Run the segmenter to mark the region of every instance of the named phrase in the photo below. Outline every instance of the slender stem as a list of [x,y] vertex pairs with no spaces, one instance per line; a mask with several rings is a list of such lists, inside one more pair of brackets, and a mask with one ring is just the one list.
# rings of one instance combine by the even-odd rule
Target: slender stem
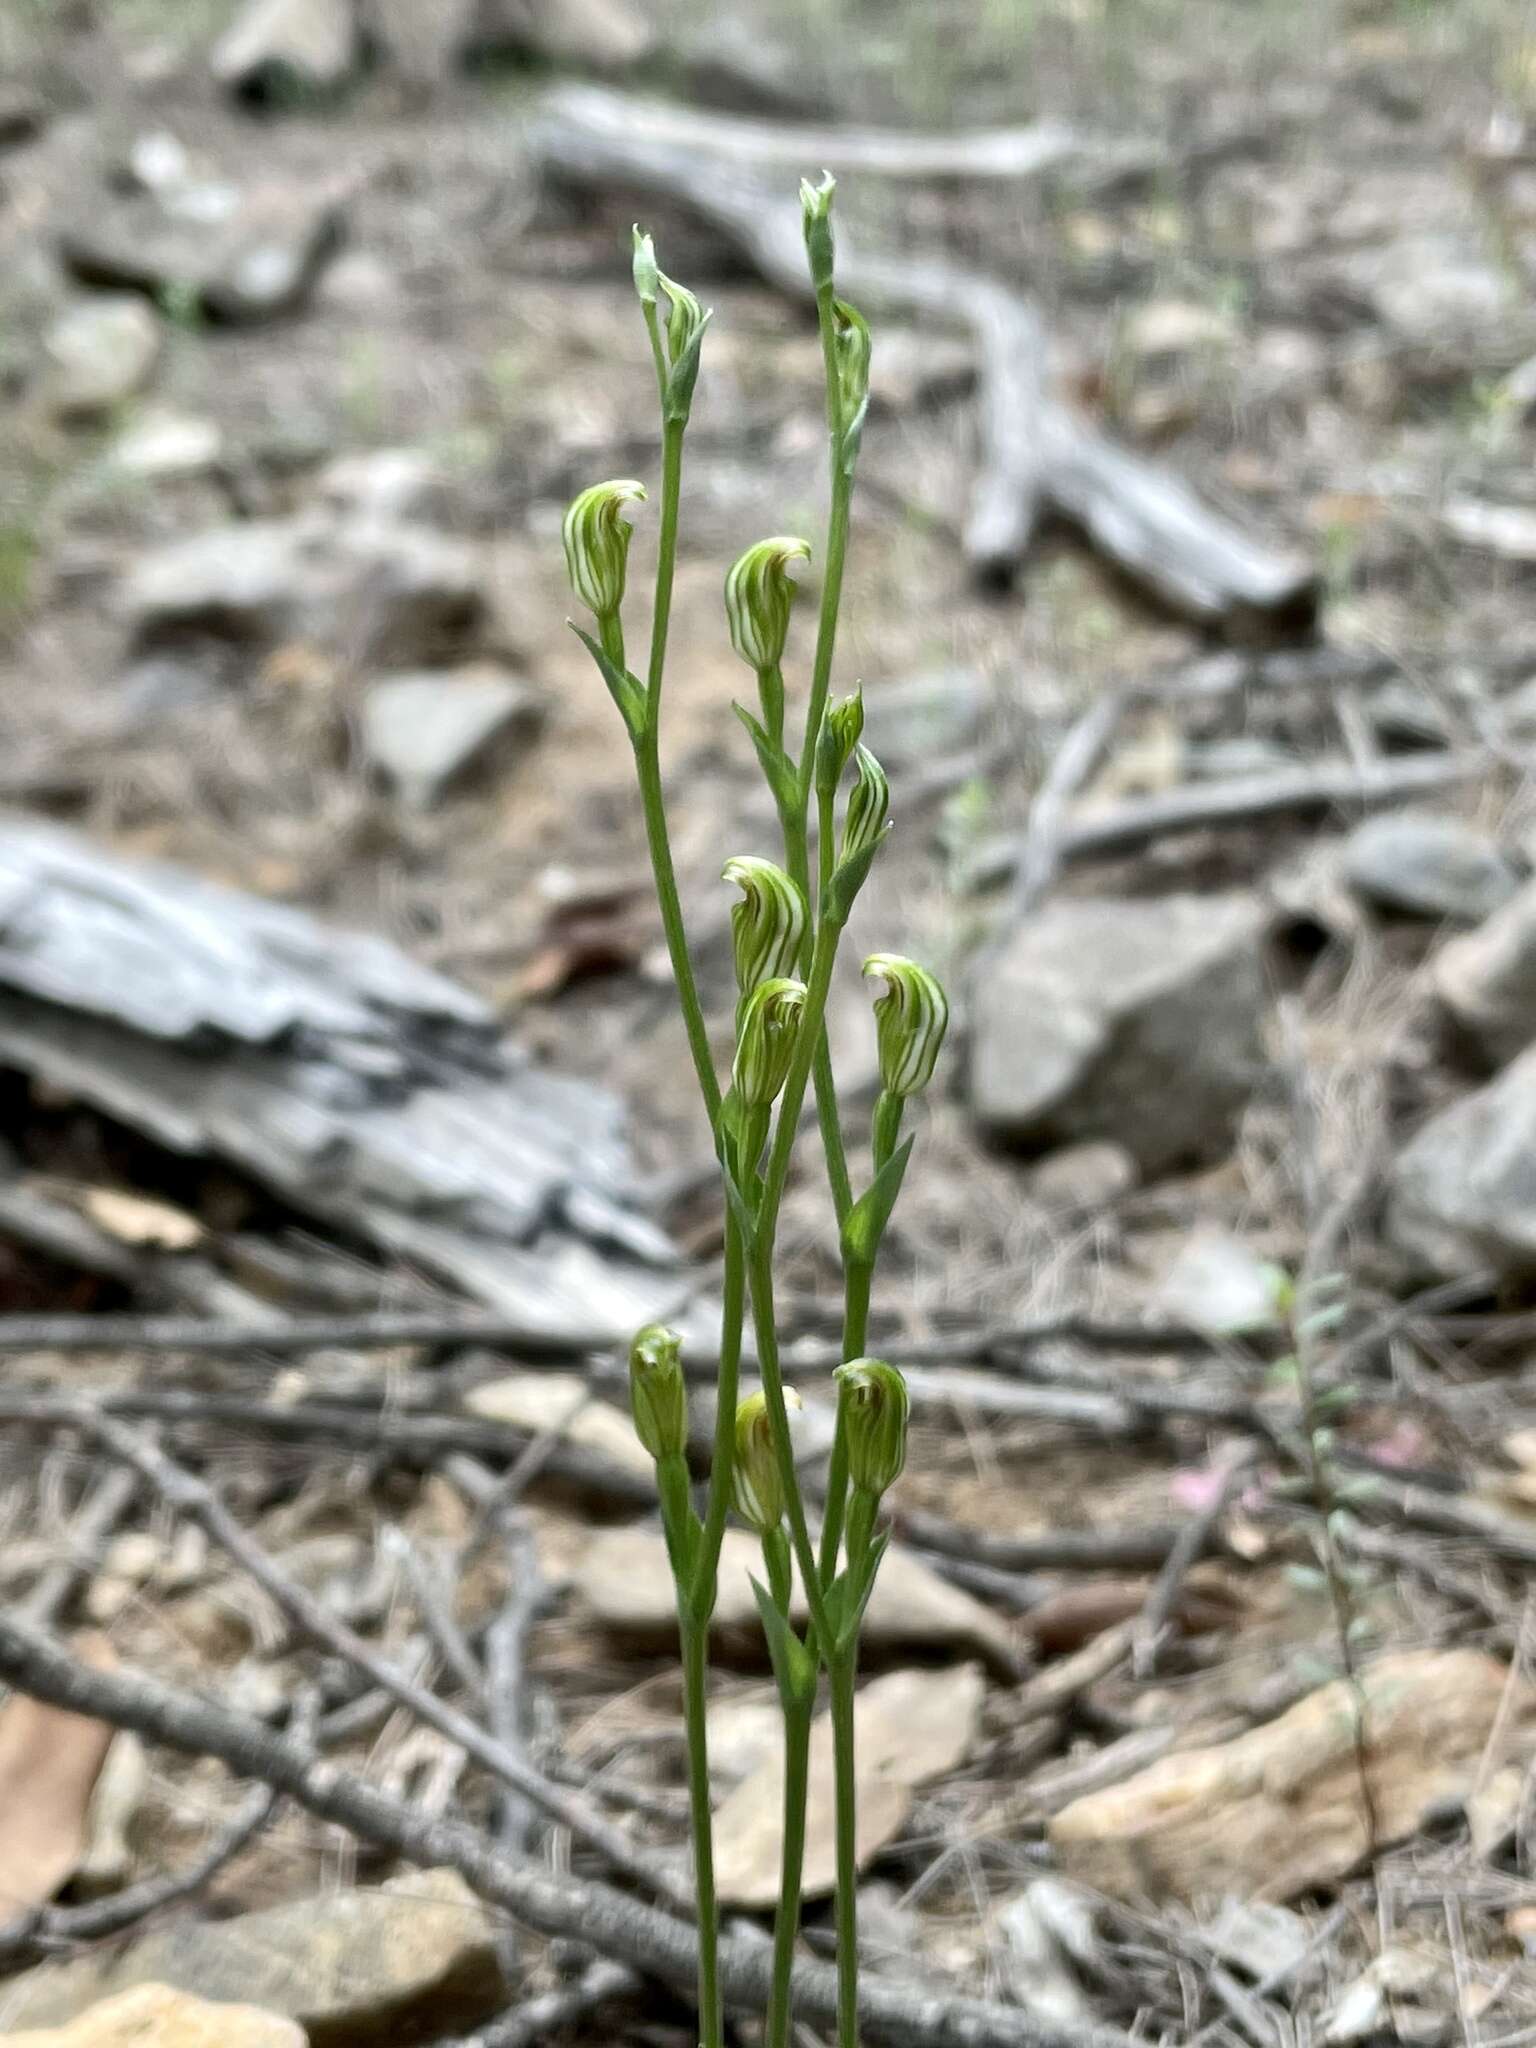
[[659,759],[659,716],[676,560],[684,422],[670,420],[664,425],[661,518],[644,727],[634,741],[636,768],[649,853],[668,951],[694,1066],[712,1130],[718,1123],[721,1097],[691,959],[669,839]]
[[834,438],[834,458],[824,572],[816,643],[799,772],[800,799],[803,816],[808,809],[817,745],[830,685],[848,541],[852,482],[837,463]]
[[836,1889],[835,1912],[838,1991],[837,2048],[858,2048],[858,1926],[856,1821],[857,1799],[854,1708],[855,1698],[856,1650],[833,1657],[829,1668],[835,1780]]
[[[745,1260],[739,1223],[727,1207],[722,1288],[720,1362],[717,1383],[717,1413],[708,1497],[692,1594],[696,1615],[705,1623],[713,1606],[717,1569],[731,1496],[735,1448],[735,1421],[739,1389],[739,1369],[745,1309]],[[707,1596],[708,1605],[698,1614]]]
[[[841,1406],[838,1409],[828,1473],[819,1565],[823,1586],[829,1586],[836,1575],[837,1556],[843,1528],[848,1478],[847,1450]],[[871,1262],[845,1262],[845,1288],[842,1354],[844,1361],[864,1357],[874,1268]]]
[[824,1647],[832,1640],[794,1459],[777,1342],[772,1273],[772,1239],[766,1238],[755,1243],[749,1261],[749,1286],[760,1373],[776,1459],[786,1498],[786,1513],[795,1559],[801,1574],[815,1635]]
[[780,1893],[775,1920],[772,1981],[764,2048],[788,2048],[791,2023],[791,1983],[800,1919],[809,1781],[809,1749],[813,1704],[784,1709],[784,1788]]
[[715,1888],[711,1807],[706,1732],[707,1626],[699,1626],[679,1606],[684,1678],[684,1710],[699,1941],[698,1996],[701,2048],[723,2048],[724,2032],[718,1969],[718,1914]]

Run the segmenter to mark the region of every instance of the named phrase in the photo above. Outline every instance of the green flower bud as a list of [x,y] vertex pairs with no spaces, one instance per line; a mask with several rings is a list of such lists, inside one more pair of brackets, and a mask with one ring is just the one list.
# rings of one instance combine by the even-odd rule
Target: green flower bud
[[[733,1473],[733,1503],[738,1514],[761,1536],[778,1529],[785,1511],[785,1491],[775,1451],[765,1393],[758,1391],[740,1402],[736,1411]],[[803,1404],[794,1389],[784,1389],[785,1406],[798,1411]]]
[[742,1009],[732,1080],[739,1101],[747,1110],[770,1108],[783,1087],[791,1064],[806,996],[805,984],[789,978],[773,978],[759,984],[747,997]]
[[868,748],[858,743],[855,752],[856,780],[847,803],[839,861],[846,863],[873,848],[885,831],[889,807],[889,783],[881,764]]
[[835,789],[860,740],[864,722],[862,692],[860,688],[850,695],[834,701],[826,711],[817,747],[816,774],[818,787],[826,792]]
[[847,1452],[849,1475],[853,1488],[879,1498],[898,1478],[905,1463],[909,1400],[904,1380],[897,1368],[879,1360],[861,1359],[840,1365],[833,1374],[838,1390],[839,1414]]
[[802,178],[800,187],[803,227],[812,284],[819,293],[832,283],[834,259],[833,239],[830,215],[836,182],[830,172],[825,172],[817,186]]
[[837,299],[834,303],[834,349],[841,421],[845,432],[858,433],[868,401],[872,340],[868,323],[852,305]]
[[676,1332],[660,1324],[643,1327],[632,1341],[629,1360],[631,1407],[636,1432],[645,1450],[657,1462],[686,1455],[688,1431],[686,1386],[681,1364],[681,1341]]
[[658,283],[668,298],[669,312],[666,329],[668,360],[675,370],[701,335],[710,315],[703,310],[696,294],[658,271]]
[[723,879],[742,888],[743,898],[732,907],[731,920],[738,987],[745,997],[764,982],[785,975],[797,962],[808,921],[806,901],[799,887],[783,868],[764,858],[745,854],[729,860],[722,871]]
[[742,660],[758,672],[775,667],[782,661],[795,589],[788,567],[793,560],[810,560],[811,545],[803,539],[779,536],[760,541],[747,549],[728,571],[725,582],[725,603],[732,645]]
[[874,1001],[882,1086],[891,1096],[904,1099],[922,1092],[930,1082],[947,1029],[950,1008],[941,985],[927,969],[899,955],[877,953],[865,959],[863,975],[885,979],[887,990]]
[[646,499],[645,487],[636,480],[615,480],[588,487],[573,500],[565,516],[562,533],[569,577],[576,596],[600,618],[616,615],[624,596],[627,556],[633,529],[622,515],[625,504]]
[[637,225],[633,229],[633,274],[636,291],[643,307],[652,307],[656,304],[660,275],[656,261],[652,237]]

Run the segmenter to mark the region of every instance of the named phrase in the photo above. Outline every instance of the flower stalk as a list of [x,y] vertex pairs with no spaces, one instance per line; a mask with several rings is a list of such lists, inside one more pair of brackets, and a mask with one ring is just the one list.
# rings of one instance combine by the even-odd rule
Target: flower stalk
[[[783,863],[748,852],[726,861],[722,877],[741,892],[730,914],[737,998],[728,1080],[722,1087],[684,920],[669,833],[660,751],[661,714],[679,543],[684,443],[710,317],[693,293],[661,272],[650,237],[635,230],[632,271],[654,365],[662,425],[657,556],[644,680],[629,667],[623,618],[633,509],[647,500],[643,483],[623,478],[580,493],[562,532],[572,591],[595,619],[595,632],[577,628],[629,732],[651,866],[687,1044],[716,1149],[726,1201],[716,1417],[703,1513],[694,1505],[686,1380],[676,1333],[653,1325],[630,1348],[630,1392],[635,1431],[655,1465],[658,1505],[676,1591],[699,1938],[698,1996],[700,2048],[724,2048],[707,1741],[708,1637],[730,1511],[758,1536],[763,1576],[752,1582],[780,1700],[784,1733],[782,1857],[766,2035],[768,2048],[788,2048],[806,1833],[810,1733],[822,1673],[829,1685],[835,1766],[839,2048],[857,2048],[856,1705],[859,1631],[885,1546],[879,1507],[905,1459],[907,1400],[899,1372],[864,1356],[875,1267],[913,1143],[901,1135],[907,1104],[930,1083],[948,1016],[942,990],[924,970],[894,954],[871,955],[864,970],[886,984],[874,1005],[883,1085],[869,1127],[870,1180],[855,1195],[826,1034],[826,1007],[844,931],[890,829],[888,779],[863,740],[862,696],[831,697],[857,459],[868,404],[870,333],[860,313],[836,297],[831,177],[800,191],[826,379],[830,487],[816,631],[798,747],[786,741],[795,570],[812,555],[808,541],[780,534],[747,547],[725,575],[725,618],[733,650],[754,674],[757,708],[736,705],[779,815]],[[844,1339],[827,1507],[817,1544],[799,1482],[790,1417],[800,1397],[783,1379],[775,1307],[776,1237],[808,1089],[813,1089],[844,1274]],[[750,1313],[762,1388],[740,1399],[741,1351]]]

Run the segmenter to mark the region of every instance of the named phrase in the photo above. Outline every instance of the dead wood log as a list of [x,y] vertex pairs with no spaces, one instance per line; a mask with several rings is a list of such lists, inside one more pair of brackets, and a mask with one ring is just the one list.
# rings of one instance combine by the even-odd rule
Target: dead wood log
[[[876,258],[848,246],[844,237],[839,252],[840,285],[853,300],[968,329],[976,347],[978,378],[978,466],[962,546],[975,576],[995,584],[1012,579],[1046,511],[1070,519],[1114,566],[1174,612],[1244,638],[1256,631],[1295,633],[1311,629],[1320,586],[1314,569],[1251,538],[1169,472],[1111,443],[1049,390],[1046,338],[1034,306],[1010,285],[937,258]],[[670,200],[709,222],[773,287],[798,300],[810,298],[797,209],[763,179],[758,143],[774,152],[769,124],[733,121],[727,148],[717,127],[683,110],[589,86],[551,89],[539,102],[531,129],[533,153],[546,172],[579,189],[624,189]]]
[[[33,1697],[129,1729],[187,1755],[215,1757],[235,1772],[274,1787],[315,1814],[417,1866],[455,1868],[480,1896],[531,1929],[554,1938],[574,1938],[686,1992],[693,1986],[697,1937],[689,1924],[606,1885],[584,1881],[500,1854],[482,1833],[458,1821],[425,1816],[321,1757],[312,1743],[141,1676],[88,1669],[47,1633],[0,1614],[0,1679]],[[1045,2025],[1021,2009],[867,1977],[860,1988],[860,2019],[868,2036],[896,2048],[1129,2048],[1128,2037],[1108,2027]],[[770,1986],[770,1944],[730,1935],[720,1945],[721,1980],[730,2007],[756,2014],[765,2010]],[[823,2028],[836,2017],[836,1973],[824,1964],[802,1963],[793,1979],[796,2015]]]

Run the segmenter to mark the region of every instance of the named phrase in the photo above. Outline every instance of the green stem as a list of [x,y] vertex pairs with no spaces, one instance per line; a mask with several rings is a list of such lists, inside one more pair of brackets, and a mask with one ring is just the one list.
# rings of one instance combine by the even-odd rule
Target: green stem
[[684,1709],[699,1944],[697,1983],[701,2048],[724,2048],[724,2029],[718,1970],[718,1914],[715,1889],[711,1809],[706,1730],[707,1626],[699,1626],[680,1607],[684,1684]]
[[781,1886],[775,1922],[771,1989],[764,2048],[787,2048],[790,2038],[793,1964],[800,1919],[809,1781],[809,1754],[812,1708],[810,1703],[784,1711],[784,1791],[781,1864]]
[[835,1915],[838,1994],[837,2048],[858,2048],[858,1927],[856,1822],[857,1799],[854,1713],[855,1697],[856,1649],[833,1657],[829,1668],[835,1781],[836,1884]]
[[[838,1409],[828,1470],[819,1566],[823,1585],[828,1587],[836,1575],[837,1557],[843,1528],[848,1479],[847,1451],[841,1406]],[[842,1355],[845,1361],[864,1357],[874,1268],[870,1262],[846,1263]]]
[[852,478],[844,474],[835,460],[836,435],[824,572],[816,643],[799,771],[801,817],[807,816],[813,779],[816,749],[830,686],[849,532]]
[[659,716],[677,551],[684,421],[669,421],[664,425],[661,517],[644,726],[634,742],[635,759],[649,854],[666,942],[695,1070],[711,1127],[717,1127],[721,1097],[688,944],[668,832],[659,756]]
[[[727,1206],[723,1267],[720,1361],[717,1383],[717,1415],[708,1496],[696,1572],[691,1592],[695,1615],[705,1624],[713,1605],[717,1569],[731,1496],[735,1448],[735,1423],[739,1389],[739,1369],[745,1309],[745,1260],[739,1224]],[[699,1611],[707,1596],[708,1604],[700,1616]]]

